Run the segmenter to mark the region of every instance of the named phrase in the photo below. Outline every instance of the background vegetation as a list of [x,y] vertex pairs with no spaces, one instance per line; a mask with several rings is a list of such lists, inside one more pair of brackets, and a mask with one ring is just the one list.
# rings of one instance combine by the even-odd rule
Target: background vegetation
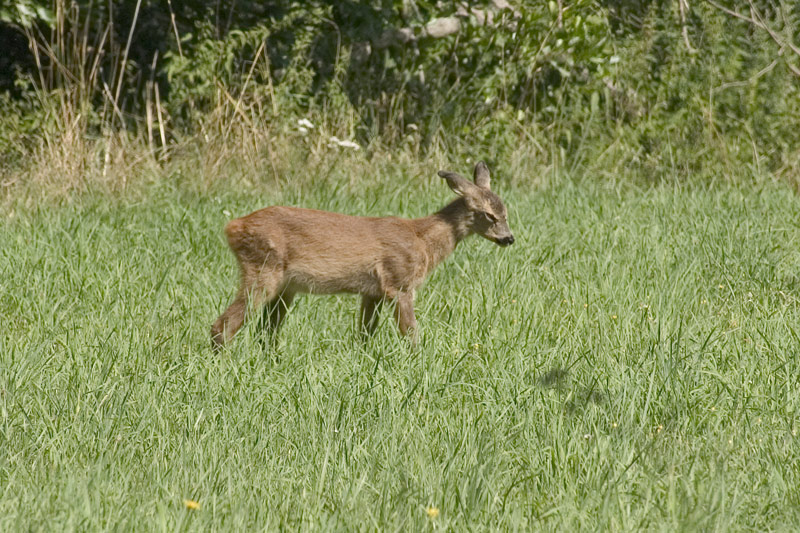
[[[0,157],[6,190],[27,183],[50,183],[61,192],[99,182],[114,188],[126,187],[131,176],[170,174],[200,158],[210,181],[246,167],[261,179],[276,180],[294,161],[320,156],[339,139],[357,142],[369,156],[402,153],[417,158],[479,153],[517,165],[531,159],[539,169],[560,168],[650,180],[728,179],[743,168],[796,181],[799,142],[800,6],[774,0],[713,2],[596,0],[468,4],[459,2],[385,1],[379,3],[222,0],[215,2],[121,2],[18,0],[4,3],[0,15],[0,39],[6,46],[0,77],[5,112],[0,120]],[[434,38],[436,25],[456,20],[457,31]],[[308,119],[315,128],[297,127],[300,119]]]

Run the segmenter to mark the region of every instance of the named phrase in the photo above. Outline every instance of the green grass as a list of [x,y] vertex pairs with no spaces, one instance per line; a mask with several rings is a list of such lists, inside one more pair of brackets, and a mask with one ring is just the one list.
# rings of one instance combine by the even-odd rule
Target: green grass
[[[536,190],[504,190],[517,243],[505,250],[477,237],[465,241],[421,288],[416,307],[421,330],[421,350],[408,349],[385,311],[377,336],[364,347],[354,339],[357,298],[303,296],[284,325],[276,359],[261,352],[253,328],[244,329],[228,351],[213,355],[208,328],[236,290],[235,267],[220,230],[227,219],[275,202],[364,214],[426,215],[451,197],[439,178],[406,180],[398,168],[361,188],[335,177],[311,194],[301,190],[197,193],[178,186],[153,185],[134,201],[89,197],[59,208],[22,209],[0,223],[0,530],[384,530],[794,530],[800,527],[800,359],[800,199],[774,183],[734,186],[635,189],[562,179]],[[200,510],[186,509],[184,499],[199,501]],[[425,511],[431,505],[441,512],[432,520]]]

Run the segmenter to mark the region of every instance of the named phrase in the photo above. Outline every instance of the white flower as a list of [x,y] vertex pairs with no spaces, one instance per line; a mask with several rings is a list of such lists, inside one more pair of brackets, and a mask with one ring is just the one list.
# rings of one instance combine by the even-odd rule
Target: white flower
[[342,147],[349,148],[356,150],[360,150],[360,146],[356,143],[351,141],[341,141],[337,144]]
[[302,127],[298,127],[298,131],[303,135],[307,135],[308,133],[308,129],[304,127],[300,126]]
[[314,125],[308,120],[304,118],[303,119],[299,119],[297,122],[298,126],[302,129],[303,128],[310,129],[314,129]]
[[331,147],[337,146],[345,148],[351,148],[349,149],[359,150],[360,146],[356,143],[352,141],[344,140],[340,140],[337,136],[332,136],[329,138],[329,142],[328,146]]

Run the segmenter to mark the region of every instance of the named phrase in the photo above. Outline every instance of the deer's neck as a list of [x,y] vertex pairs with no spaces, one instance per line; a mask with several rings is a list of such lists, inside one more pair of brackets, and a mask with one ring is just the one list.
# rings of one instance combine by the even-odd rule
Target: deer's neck
[[427,255],[428,273],[452,253],[459,242],[472,233],[470,229],[471,215],[463,199],[459,198],[446,206],[436,213],[427,217],[414,220],[416,227],[416,232],[426,245]]

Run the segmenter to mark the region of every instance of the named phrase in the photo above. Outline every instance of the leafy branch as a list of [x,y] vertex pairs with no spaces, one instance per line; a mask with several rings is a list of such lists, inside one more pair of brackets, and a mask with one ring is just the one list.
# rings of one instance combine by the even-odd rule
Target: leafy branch
[[[745,21],[757,28],[766,32],[769,36],[779,47],[778,55],[783,57],[784,50],[789,49],[796,56],[800,59],[800,48],[793,43],[791,39],[781,35],[765,21],[764,17],[755,5],[752,0],[748,0],[750,16],[727,8],[713,0],[709,0],[709,4],[726,13],[734,17]],[[784,62],[795,76],[800,77],[800,69],[784,58]],[[790,28],[793,27],[786,18],[783,8],[779,10],[785,27]]]

